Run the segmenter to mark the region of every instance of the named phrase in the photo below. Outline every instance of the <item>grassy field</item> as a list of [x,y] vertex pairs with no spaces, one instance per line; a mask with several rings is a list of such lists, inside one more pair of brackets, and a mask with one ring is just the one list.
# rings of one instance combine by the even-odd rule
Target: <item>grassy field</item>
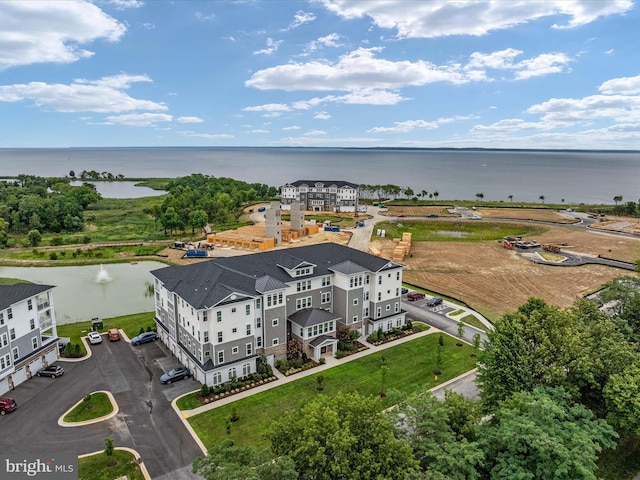
[[97,247],[91,248],[62,246],[56,250],[50,247],[9,251],[2,252],[0,256],[0,264],[18,264],[22,265],[31,263],[36,264],[46,263],[55,266],[78,265],[88,265],[100,263],[128,262],[143,256],[153,256],[167,247],[168,241],[165,245],[121,245],[110,247]]
[[[357,392],[363,395],[377,395],[381,390],[382,375],[379,368],[382,354],[388,367],[384,391],[395,390],[407,394],[425,390],[474,368],[476,359],[470,356],[475,351],[469,346],[456,347],[456,339],[444,335],[445,346],[439,369],[442,373],[437,383],[432,372],[437,368],[438,335],[428,335],[399,345],[340,365],[321,372],[324,380],[322,393],[317,391],[317,375],[311,375],[189,418],[189,422],[205,445],[210,448],[226,437],[226,420],[230,416],[232,408],[236,408],[239,420],[233,423],[229,437],[238,445],[268,445],[268,441],[264,436],[271,420],[284,412],[304,405],[306,401],[318,395],[332,396],[339,392]],[[385,407],[391,400],[387,397]]]
[[[506,236],[523,236],[538,235],[544,232],[545,228],[535,225],[508,223],[499,223],[460,221],[419,221],[402,219],[401,226],[394,222],[384,222],[376,224],[376,229],[384,229],[388,238],[401,238],[403,233],[411,232],[413,242],[428,241],[467,242],[499,240]],[[372,239],[376,238],[375,231],[372,235]]]
[[[103,319],[104,328],[103,333],[112,328],[123,329],[129,338],[138,335],[140,328],[146,329],[155,325],[154,318],[154,312],[144,312],[141,313]],[[91,331],[91,320],[87,321],[67,324],[57,326],[58,337],[69,337],[71,342],[80,344],[83,355],[87,353],[80,339]]]
[[146,480],[135,458],[130,452],[119,450],[115,450],[110,457],[103,453],[92,455],[87,457],[79,458],[78,471],[78,476],[79,480],[113,479],[126,478],[129,480]]
[[103,392],[97,392],[92,394],[90,400],[84,400],[65,416],[63,420],[66,422],[81,422],[102,417],[114,411],[114,408],[107,394]]

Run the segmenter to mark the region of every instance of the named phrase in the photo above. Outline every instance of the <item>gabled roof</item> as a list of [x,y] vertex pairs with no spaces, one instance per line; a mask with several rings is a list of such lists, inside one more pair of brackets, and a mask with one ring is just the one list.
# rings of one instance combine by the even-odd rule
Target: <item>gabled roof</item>
[[310,345],[315,348],[322,346],[324,345],[322,344],[329,344],[334,343],[335,345],[338,341],[337,338],[332,337],[325,335],[321,335],[316,338],[310,342]]
[[331,321],[340,319],[341,317],[327,310],[315,308],[306,308],[298,311],[289,316],[290,321],[302,327],[307,327]]
[[[151,274],[160,280],[168,290],[174,292],[196,309],[209,308],[227,298],[231,290],[243,295],[256,296],[272,289],[284,288],[285,284],[295,281],[278,263],[283,257],[283,252],[279,250],[273,250],[252,254],[214,259],[190,265],[180,266],[171,266],[152,271]],[[333,243],[324,243],[319,245],[303,246],[290,249],[285,253],[290,257],[314,265],[314,277],[332,274],[336,266],[344,262],[351,262],[361,267],[365,271],[377,272],[390,268],[399,268],[400,264],[354,249]]]
[[366,272],[368,271],[368,269],[351,261],[346,261],[333,266],[329,268],[329,270],[348,275]]
[[304,266],[309,265],[305,260],[295,256],[287,253],[281,252],[276,260],[276,264],[286,269],[291,270]]
[[28,283],[16,283],[18,284],[6,285],[0,285],[0,310],[6,309],[19,302],[30,298],[55,287],[50,285],[43,285]]
[[336,187],[337,188],[350,187],[355,189],[359,187],[359,185],[354,183],[343,181],[312,180],[298,180],[287,184],[284,186],[292,186],[296,187],[305,186],[309,186],[313,187],[318,183],[324,184],[324,188]]

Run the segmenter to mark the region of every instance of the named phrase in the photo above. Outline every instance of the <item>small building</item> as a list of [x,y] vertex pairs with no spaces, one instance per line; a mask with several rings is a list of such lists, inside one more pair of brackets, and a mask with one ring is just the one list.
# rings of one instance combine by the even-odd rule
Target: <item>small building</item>
[[57,334],[52,293],[54,286],[25,283],[19,283],[11,285],[0,285],[0,396],[32,377],[37,371],[58,359]]
[[281,187],[281,198],[282,210],[291,210],[291,203],[300,202],[307,211],[323,212],[349,212],[356,213],[359,199],[359,185],[344,181],[302,180],[297,180],[296,182],[288,183]]

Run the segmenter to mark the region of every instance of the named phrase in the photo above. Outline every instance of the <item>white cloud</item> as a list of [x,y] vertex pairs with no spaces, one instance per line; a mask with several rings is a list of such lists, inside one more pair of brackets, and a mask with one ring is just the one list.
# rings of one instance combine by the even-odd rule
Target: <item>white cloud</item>
[[204,122],[204,120],[198,117],[190,116],[181,116],[183,117],[178,117],[176,120],[180,123],[200,123]]
[[130,75],[123,74],[91,81],[83,79],[76,80],[70,84],[49,84],[42,82],[31,82],[27,84],[0,85],[0,102],[16,102],[30,100],[37,106],[46,110],[52,110],[60,112],[88,112],[111,113],[138,110],[168,110],[165,104],[132,98],[123,91],[136,82],[151,82],[151,79],[143,75]]
[[369,133],[406,133],[418,129],[436,129],[440,126],[435,122],[427,122],[423,120],[409,120],[402,122],[394,122],[394,127],[375,127],[366,131]]
[[562,98],[553,98],[540,104],[534,105],[527,109],[527,113],[540,114],[543,121],[573,124],[578,124],[596,120],[608,120],[623,123],[640,122],[640,96],[614,95],[592,95],[580,99]]
[[243,108],[243,111],[256,112],[276,112],[289,111],[292,109],[285,104],[265,104],[263,105],[248,107]]
[[515,70],[515,80],[524,80],[532,77],[562,72],[570,61],[569,57],[563,53],[547,53],[531,58],[515,62],[516,57],[524,53],[520,50],[509,48],[507,49],[486,54],[479,52],[475,52],[470,55],[470,61],[465,65],[464,70],[476,69],[480,76],[486,78],[485,68],[501,70]]
[[469,62],[466,64],[465,69],[481,68],[504,69],[508,69],[513,68],[513,60],[518,56],[522,54],[522,50],[512,48],[508,48],[503,50],[494,52],[487,54],[479,52],[471,53]]
[[228,134],[218,134],[202,133],[198,133],[190,131],[179,131],[178,134],[185,137],[194,138],[218,139],[229,139],[234,138],[234,135]]
[[614,49],[611,49],[607,50],[604,52],[606,55],[610,55],[610,54],[614,53]]
[[512,118],[514,119],[504,119],[489,125],[477,125],[472,128],[470,132],[511,132],[525,130],[548,130],[559,126],[556,124],[545,122],[527,122],[521,119]]
[[313,119],[327,120],[332,118],[330,114],[327,112],[322,111],[324,112],[319,112],[314,115]]
[[570,61],[569,57],[562,53],[550,53],[548,54],[542,54],[536,57],[519,62],[516,67],[520,69],[520,70],[516,72],[516,80],[523,80],[534,77],[556,73],[559,73],[565,71],[565,67]]
[[305,136],[311,136],[315,137],[319,136],[323,136],[327,134],[327,132],[323,130],[311,130],[307,132],[306,131]]
[[623,77],[609,80],[605,82],[598,88],[601,93],[606,94],[640,94],[640,75],[633,77]]
[[305,47],[305,55],[324,47],[329,47],[336,48],[341,46],[338,42],[342,36],[336,33],[332,33],[323,37],[319,37],[318,39],[311,42]]
[[162,122],[169,122],[173,120],[172,115],[157,113],[143,113],[141,114],[130,114],[115,116],[108,116],[107,120],[111,123],[132,126],[146,127],[153,126],[157,123]]
[[287,127],[283,127],[282,131],[287,131],[300,130],[302,127],[295,125]]
[[263,54],[271,54],[276,52],[281,44],[284,42],[281,40],[276,41],[271,38],[267,38],[267,44],[266,48],[258,50],[253,52],[254,55]]
[[298,11],[295,15],[293,20],[287,28],[280,30],[283,31],[288,31],[297,28],[302,25],[311,22],[316,19],[316,15],[310,12]]
[[117,9],[122,10],[129,8],[138,8],[144,5],[144,0],[107,0],[107,3],[114,5]]
[[265,134],[270,133],[269,130],[263,129],[256,129],[252,130],[248,133],[257,134]]
[[113,42],[118,41],[126,31],[125,26],[105,13],[94,4],[83,1],[34,1],[18,1],[0,2],[0,16],[2,23],[0,30],[0,70],[21,65],[27,65],[41,63],[71,63],[83,58],[91,57],[94,53],[79,46],[103,39]]
[[411,8],[407,8],[407,2],[403,0],[319,0],[327,9],[344,18],[350,19],[370,17],[376,26],[387,29],[395,29],[399,37],[414,38],[430,38],[454,35],[466,35],[481,36],[491,31],[509,28],[545,17],[557,16],[568,17],[568,23],[557,28],[570,28],[590,23],[603,16],[625,13],[633,7],[633,0],[611,0],[600,2],[588,0],[504,1],[480,0],[434,0],[419,2],[411,2]]
[[211,13],[207,14],[201,12],[197,12],[196,11],[195,16],[198,20],[202,20],[205,21],[214,19],[216,17],[215,13]]

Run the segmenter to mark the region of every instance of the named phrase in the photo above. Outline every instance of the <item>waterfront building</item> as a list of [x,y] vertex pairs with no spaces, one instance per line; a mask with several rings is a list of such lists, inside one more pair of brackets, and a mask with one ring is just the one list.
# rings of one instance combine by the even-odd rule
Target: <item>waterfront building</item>
[[276,360],[286,358],[288,341],[296,339],[302,342],[305,355],[317,361],[329,355],[335,356],[337,348],[337,332],[341,329],[355,330],[364,336],[379,330],[387,331],[405,325],[405,312],[401,308],[402,265],[358,250],[332,243],[315,245],[218,259],[185,266],[172,266],[152,271],[154,279],[156,321],[159,337],[200,382],[214,385],[256,372],[256,358],[262,353],[271,366]]
[[292,183],[288,183],[281,187],[281,198],[282,210],[290,210],[292,203],[297,202],[301,203],[307,211],[356,212],[357,210],[359,197],[359,186],[353,183],[342,181],[302,180],[298,180]]

